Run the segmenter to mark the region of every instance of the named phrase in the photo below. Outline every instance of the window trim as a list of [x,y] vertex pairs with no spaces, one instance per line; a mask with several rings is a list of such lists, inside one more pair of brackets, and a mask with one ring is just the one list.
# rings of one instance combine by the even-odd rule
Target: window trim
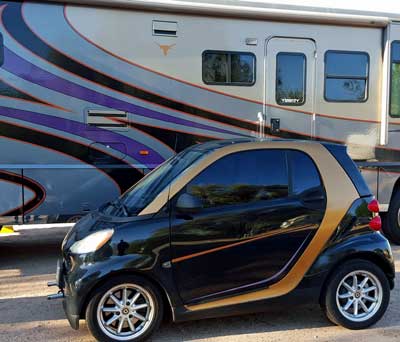
[[[369,99],[369,89],[370,67],[370,56],[368,52],[362,51],[340,50],[326,50],[324,56],[324,99],[326,102],[337,103],[366,103]],[[347,54],[354,55],[363,55],[367,56],[367,73],[366,77],[353,76],[349,77],[344,75],[336,75],[330,77],[327,71],[327,54],[329,53]],[[326,80],[328,79],[348,79],[361,80],[365,80],[365,98],[362,100],[332,100],[327,97],[327,91]]]
[[389,93],[389,116],[394,119],[400,119],[400,114],[398,115],[393,115],[391,111],[392,101],[392,89],[393,69],[393,63],[400,64],[400,59],[398,60],[393,60],[393,44],[400,44],[400,40],[393,40],[390,45],[390,74]]
[[[307,57],[304,53],[294,52],[287,52],[283,51],[276,54],[276,60],[275,81],[275,102],[280,106],[302,106],[306,104],[307,100]],[[278,101],[277,94],[278,85],[277,83],[278,65],[277,60],[278,62],[278,56],[281,55],[289,55],[300,56],[304,57],[303,82],[303,101],[300,103],[295,103],[283,104]]]
[[[256,56],[253,52],[247,51],[240,51],[220,50],[205,50],[202,52],[201,65],[201,69],[202,79],[203,83],[209,85],[232,86],[236,86],[249,87],[253,86],[256,82],[257,61],[257,57]],[[204,78],[203,67],[203,59],[206,53],[215,53],[226,54],[229,56],[235,54],[235,55],[239,55],[243,54],[252,56],[254,60],[253,73],[253,79],[252,83],[227,82],[212,82],[206,81]],[[232,74],[231,73],[231,62],[230,64],[231,59],[229,57],[228,66],[228,75]]]

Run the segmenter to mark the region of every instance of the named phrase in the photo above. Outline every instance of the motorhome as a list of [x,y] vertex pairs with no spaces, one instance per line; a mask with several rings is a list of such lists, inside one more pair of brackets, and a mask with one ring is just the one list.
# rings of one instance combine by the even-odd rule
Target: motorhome
[[345,144],[378,200],[390,223],[389,235],[400,242],[400,23],[400,11],[368,9],[330,8],[309,5],[296,5],[295,1],[266,1],[96,0],[41,1],[37,2],[0,1],[0,96],[0,224],[65,221],[74,219],[123,193],[146,173],[185,147],[206,140],[254,136],[320,140]]

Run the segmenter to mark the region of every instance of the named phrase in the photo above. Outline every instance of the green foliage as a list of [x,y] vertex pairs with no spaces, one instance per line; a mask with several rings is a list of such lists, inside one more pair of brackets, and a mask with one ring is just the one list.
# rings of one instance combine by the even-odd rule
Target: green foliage
[[391,99],[390,110],[390,114],[394,116],[400,116],[400,64],[396,63],[392,63],[392,70],[391,91]]

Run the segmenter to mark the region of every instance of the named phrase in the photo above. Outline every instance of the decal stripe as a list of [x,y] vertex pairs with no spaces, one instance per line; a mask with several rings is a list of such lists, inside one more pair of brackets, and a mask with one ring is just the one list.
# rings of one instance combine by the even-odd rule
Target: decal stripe
[[[20,100],[38,104],[51,107],[65,112],[72,112],[67,109],[57,105],[40,99],[30,94],[23,90],[22,90],[6,81],[5,79],[0,77],[0,96],[4,97],[8,97]],[[1,7],[0,12],[1,14]]]
[[[57,136],[53,134],[0,120],[0,135],[9,138],[25,142],[65,154],[95,167],[109,176],[119,187],[121,192],[125,191],[129,188],[143,176],[141,172],[128,164],[102,151],[68,139],[68,138]],[[100,156],[99,160],[107,160],[101,165],[89,156],[93,155]]]
[[0,80],[0,95],[3,96],[17,99],[21,99],[24,100],[41,104],[45,104],[46,103],[25,93],[5,83],[4,81]]
[[29,50],[42,58],[55,65],[76,75],[100,85],[145,101],[175,110],[207,119],[239,127],[244,129],[256,131],[258,126],[256,123],[241,120],[191,106],[191,105],[169,99],[120,81],[110,76],[80,63],[73,59],[68,57],[44,42],[40,39],[32,32],[23,19],[21,12],[22,6],[20,3],[9,3],[4,10],[3,22],[8,32],[21,44]]
[[147,118],[152,118],[158,120],[170,122],[176,124],[188,126],[221,133],[241,135],[230,131],[177,117],[159,112],[121,100],[112,97],[95,91],[61,78],[34,65],[25,60],[7,48],[4,48],[5,62],[2,67],[6,70],[28,81],[69,96],[110,108],[137,114]]
[[129,123],[129,126],[134,128],[151,136],[151,137],[160,141],[164,144],[168,146],[173,150],[179,152],[188,147],[197,143],[204,142],[215,139],[217,138],[209,138],[191,133],[179,132],[172,129],[163,128],[159,127],[149,126],[143,124],[133,123]]
[[[94,134],[97,138],[110,144],[113,149],[130,156],[144,165],[151,167],[153,167],[163,162],[164,160],[157,152],[138,142],[123,135],[118,134],[112,131],[107,130],[91,126],[89,127],[83,123],[54,116],[33,112],[18,109],[14,109],[0,106],[0,115],[29,122],[58,130],[79,136],[87,139],[94,140],[94,142],[101,142],[91,138]],[[141,156],[139,151],[143,149],[150,150],[150,156],[146,157]]]
[[[245,244],[263,239],[277,235],[281,235],[283,233],[279,231],[272,231],[264,233],[252,238],[248,238],[231,244],[224,245],[210,249],[205,250],[192,254],[179,257],[172,259],[171,263],[176,263],[180,262],[197,257],[221,251],[227,249]],[[295,229],[289,230],[288,229],[285,233],[291,234],[292,233],[304,230],[311,230],[309,225]]]
[[38,183],[32,179],[22,175],[14,173],[8,171],[0,170],[0,179],[23,186],[31,190],[36,196],[25,204],[24,201],[22,206],[11,210],[1,214],[1,216],[17,216],[29,213],[35,209],[45,200],[46,194],[45,189]]

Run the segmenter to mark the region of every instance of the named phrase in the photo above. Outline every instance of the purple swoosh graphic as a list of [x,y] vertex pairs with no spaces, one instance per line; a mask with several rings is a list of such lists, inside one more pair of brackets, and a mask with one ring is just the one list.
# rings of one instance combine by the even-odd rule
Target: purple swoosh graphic
[[[150,168],[155,167],[165,160],[165,159],[155,151],[140,143],[121,135],[94,127],[91,127],[91,131],[96,133],[96,138],[100,142],[117,143],[122,143],[125,145],[126,149],[116,144],[112,148],[130,156]],[[0,107],[0,115],[25,121],[49,127],[88,139],[92,140],[87,135],[87,125],[75,121],[38,113],[5,107]],[[139,154],[139,150],[148,150],[150,153],[148,157],[144,157]]]
[[4,63],[2,68],[26,80],[47,88],[64,94],[73,97],[89,102],[101,105],[106,107],[128,112],[150,118],[173,123],[212,131],[221,133],[242,135],[237,133],[179,118],[166,114],[151,110],[147,108],[132,104],[97,92],[64,79],[44,70],[37,66],[25,60],[4,46]]

